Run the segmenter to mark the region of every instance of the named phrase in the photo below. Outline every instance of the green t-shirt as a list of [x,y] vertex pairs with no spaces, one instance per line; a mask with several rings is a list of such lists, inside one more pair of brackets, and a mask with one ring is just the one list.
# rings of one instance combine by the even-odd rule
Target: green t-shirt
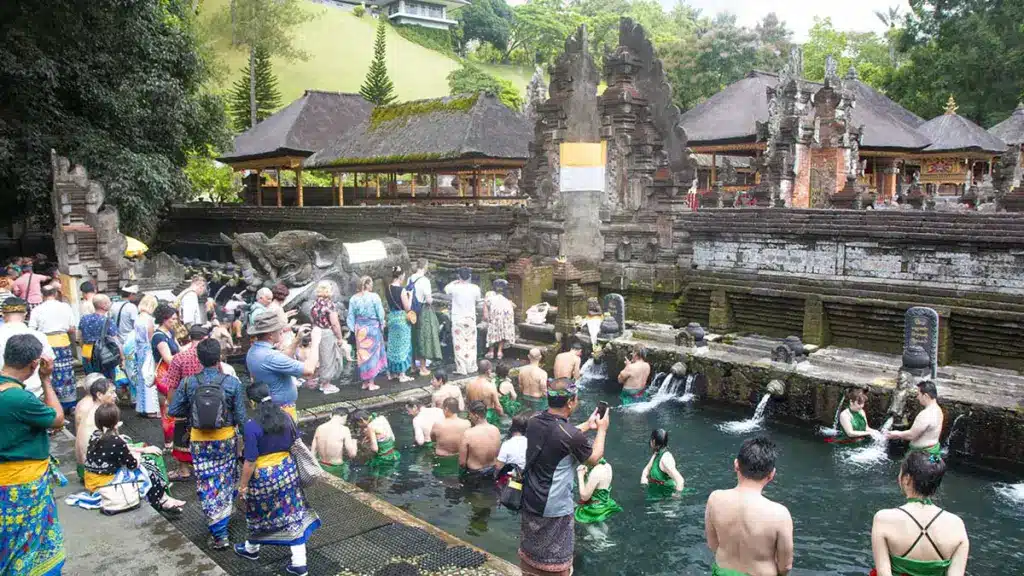
[[[0,391],[0,462],[9,462],[29,460],[45,460],[49,458],[49,442],[48,431],[57,416],[54,409],[46,405],[33,394],[22,387]],[[0,377],[0,384],[17,381],[12,379]]]

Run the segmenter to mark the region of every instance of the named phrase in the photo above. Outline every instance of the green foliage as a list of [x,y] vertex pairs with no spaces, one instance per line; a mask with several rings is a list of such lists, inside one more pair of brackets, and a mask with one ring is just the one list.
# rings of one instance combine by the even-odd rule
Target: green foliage
[[815,18],[808,40],[804,45],[804,76],[809,80],[820,81],[824,79],[825,61],[830,54],[838,61],[838,74],[843,75],[851,65],[855,67],[861,80],[874,87],[881,88],[891,71],[889,51],[886,42],[873,32],[837,31],[829,18]]
[[144,239],[151,235],[166,204],[187,198],[191,188],[184,174],[188,151],[227,144],[226,116],[223,100],[202,90],[209,77],[209,68],[203,59],[193,3],[188,0],[139,0],[127,3],[116,0],[52,0],[43,9],[35,3],[4,3],[0,50],[0,177],[5,186],[0,221],[34,218],[37,227],[46,230],[53,226],[50,200],[51,180],[50,149],[87,168],[90,177],[104,185],[107,203],[118,208],[123,232]]
[[365,15],[366,11],[365,6],[359,5],[354,7],[352,11],[353,15],[357,17],[357,18],[361,18]]
[[388,105],[396,99],[393,83],[388,76],[386,65],[386,18],[379,18],[374,49],[374,56],[364,83],[360,89],[360,94],[368,101],[378,106]]
[[402,155],[382,156],[370,158],[340,158],[330,163],[331,166],[338,167],[353,165],[405,164],[416,162],[428,162],[458,157],[459,153],[458,150],[446,153],[429,153]]
[[385,123],[413,116],[441,112],[467,112],[476,105],[478,98],[478,93],[458,98],[422,100],[386,106],[380,106],[373,109],[370,118],[370,129],[375,130],[379,128]]
[[191,187],[188,199],[192,201],[207,201],[219,203],[236,203],[241,201],[239,194],[242,188],[240,178],[237,178],[231,167],[226,165],[219,165],[214,161],[212,148],[208,148],[204,154],[192,152],[188,154],[184,172]]
[[488,43],[500,50],[506,50],[510,34],[511,10],[504,0],[471,0],[470,4],[459,9],[457,17],[462,29],[462,42],[477,40]]
[[453,35],[449,30],[431,28],[415,25],[394,25],[393,28],[400,36],[423,47],[455,57],[455,47]]
[[744,27],[737,26],[735,15],[723,13],[710,20],[701,20],[695,34],[684,37],[663,50],[666,73],[673,88],[673,95],[677,105],[683,110],[687,110],[741,78],[757,66],[760,45],[757,33]]
[[[255,90],[256,116],[257,122],[261,122],[274,113],[281,105],[281,98],[277,86],[277,79],[273,72],[269,55],[264,47],[255,48]],[[235,131],[240,132],[247,130],[251,127],[250,92],[250,82],[251,72],[248,64],[241,72],[240,77],[236,80],[228,97],[228,106]]]
[[452,95],[467,94],[477,94],[482,91],[497,96],[504,105],[514,111],[522,110],[524,100],[518,89],[509,81],[495,77],[477,67],[465,62],[461,68],[451,72],[447,77]]
[[559,0],[534,0],[513,8],[509,42],[502,57],[502,62],[531,66],[535,63],[551,64],[564,47],[565,40],[581,22],[581,18],[577,10],[564,8]]

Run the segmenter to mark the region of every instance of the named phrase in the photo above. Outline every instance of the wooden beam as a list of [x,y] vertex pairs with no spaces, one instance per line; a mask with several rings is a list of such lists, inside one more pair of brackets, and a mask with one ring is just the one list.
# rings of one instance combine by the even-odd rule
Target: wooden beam
[[277,181],[276,196],[276,204],[279,208],[283,205],[281,176],[281,169],[277,168],[275,172]]
[[502,171],[524,167],[527,159],[471,158],[464,159],[378,164],[354,164],[321,168],[324,170],[334,172],[354,172],[387,173],[394,172],[405,173],[413,171],[427,171],[435,169],[439,169],[456,171],[463,170],[469,171],[475,168],[491,168]]
[[694,146],[690,148],[693,153],[731,152],[747,152],[762,151],[766,149],[766,143],[739,143],[735,144],[714,145],[702,146]]
[[280,156],[234,162],[226,162],[234,171],[253,170],[265,170],[281,168],[288,169],[293,169],[301,166],[304,158],[300,156],[292,156]]
[[262,189],[261,174],[260,170],[255,170],[256,180],[256,206],[262,206]]
[[297,192],[297,205],[301,207],[304,205],[304,200],[302,178],[302,169],[298,167],[295,171]]

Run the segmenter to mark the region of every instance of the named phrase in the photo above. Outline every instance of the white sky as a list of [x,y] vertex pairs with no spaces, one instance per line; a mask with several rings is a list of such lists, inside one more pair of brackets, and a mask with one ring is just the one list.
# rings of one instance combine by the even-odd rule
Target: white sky
[[[692,7],[701,9],[703,15],[710,16],[720,12],[727,11],[737,15],[739,25],[752,27],[767,13],[774,12],[786,23],[788,28],[794,32],[794,40],[801,42],[806,40],[807,32],[813,23],[814,17],[831,17],[833,23],[837,29],[844,30],[871,31],[882,32],[885,28],[875,15],[875,9],[886,13],[890,7],[900,5],[902,15],[909,11],[908,0],[684,0]],[[667,9],[673,7],[677,0],[660,0]]]

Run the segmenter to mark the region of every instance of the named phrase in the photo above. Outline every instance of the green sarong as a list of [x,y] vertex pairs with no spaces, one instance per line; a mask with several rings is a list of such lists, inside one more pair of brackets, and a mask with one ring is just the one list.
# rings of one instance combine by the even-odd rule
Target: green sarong
[[433,451],[434,447],[434,442],[432,441],[425,441],[421,446],[421,448],[426,449]]
[[498,414],[497,410],[488,407],[486,417],[487,422],[495,426],[500,427],[501,418]]
[[746,573],[735,570],[726,568],[719,567],[716,562],[713,566],[712,576],[750,576]]
[[[574,516],[576,521],[585,524],[602,522],[612,515],[623,510],[610,496],[610,487],[606,489],[595,489],[590,499],[585,502],[581,502],[576,506]],[[606,464],[605,458],[599,459],[599,464]],[[585,477],[585,481],[589,476],[590,470],[588,470]]]
[[627,390],[623,389],[620,393],[620,400],[622,405],[629,405],[645,401],[645,389],[635,390]]
[[84,475],[85,471],[84,466],[83,464],[80,464],[76,465],[76,472],[78,477],[80,481],[84,483]]
[[914,452],[923,452],[937,458],[941,458],[942,454],[941,444],[937,443],[930,446],[920,447],[910,446],[907,452],[907,456]]
[[[832,443],[843,445],[857,444],[871,440],[871,436],[848,437],[841,424]],[[863,414],[859,412],[855,412],[850,410],[851,420],[851,426],[854,431],[865,431],[867,428],[867,421]]]
[[378,441],[378,452],[366,463],[374,475],[386,475],[391,473],[397,466],[401,458],[401,454],[395,447],[395,441],[393,438],[388,440]]
[[548,406],[548,402],[546,397],[537,398],[525,395],[520,396],[524,408],[536,412],[541,412],[547,410]]
[[433,474],[437,477],[442,478],[452,478],[460,475],[459,457],[457,453],[449,456],[434,456]]
[[442,354],[439,336],[440,327],[437,317],[430,304],[424,304],[417,316],[417,321],[413,326],[413,334],[414,356],[432,360],[438,360],[442,358]]
[[[660,463],[665,451],[661,449],[656,454],[648,475],[647,500],[658,500],[673,496],[676,491],[675,481],[660,468]],[[684,494],[694,493],[692,489],[685,488],[679,493]]]
[[519,413],[522,409],[522,405],[519,401],[511,399],[511,395],[502,395],[500,398],[500,403],[505,414],[510,418]]
[[943,576],[947,574],[947,570],[951,564],[951,560],[920,561],[891,555],[890,558],[892,573],[901,575],[912,576]]
[[343,480],[348,480],[350,471],[348,462],[344,462],[340,464],[328,464],[321,462],[321,466],[323,470]]

